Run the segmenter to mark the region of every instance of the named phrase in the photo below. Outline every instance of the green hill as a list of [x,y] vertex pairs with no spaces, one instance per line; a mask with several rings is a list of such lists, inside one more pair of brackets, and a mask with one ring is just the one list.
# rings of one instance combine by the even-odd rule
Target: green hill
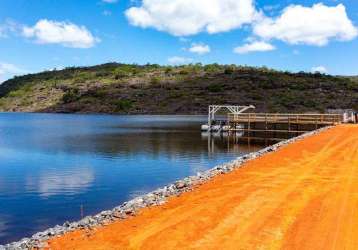
[[259,111],[278,112],[298,112],[323,111],[329,108],[353,108],[358,109],[358,78],[333,76],[300,72],[301,73],[280,72],[263,67],[259,68],[230,65],[203,65],[199,64],[173,67],[154,65],[134,65],[111,63],[90,67],[73,67],[60,70],[56,70],[16,77],[5,82],[0,87],[0,111],[33,112],[90,113],[154,114],[203,114],[207,112],[207,106],[211,104],[254,104]]

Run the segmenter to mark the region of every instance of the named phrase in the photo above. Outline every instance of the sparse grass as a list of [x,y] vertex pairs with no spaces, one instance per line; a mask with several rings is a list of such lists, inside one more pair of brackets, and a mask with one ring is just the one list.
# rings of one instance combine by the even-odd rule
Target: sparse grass
[[211,64],[209,65],[193,64],[181,66],[161,66],[154,64],[143,65],[111,63],[92,67],[71,67],[63,70],[49,71],[17,77],[7,81],[0,85],[0,110],[13,110],[61,112],[111,112],[126,113],[135,112],[139,110],[143,113],[154,113],[158,112],[172,114],[178,110],[182,113],[196,113],[207,109],[207,105],[211,103],[226,103],[253,104],[263,111],[290,111],[301,112],[331,108],[358,108],[358,77],[337,77],[326,75],[301,72],[295,73],[275,71],[266,67],[255,67]]

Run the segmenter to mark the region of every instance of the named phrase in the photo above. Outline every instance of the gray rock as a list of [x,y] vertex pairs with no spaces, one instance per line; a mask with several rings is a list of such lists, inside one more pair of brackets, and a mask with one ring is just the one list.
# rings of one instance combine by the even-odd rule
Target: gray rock
[[178,189],[181,189],[186,187],[187,186],[185,182],[183,181],[178,181],[175,183],[175,187]]
[[67,221],[62,225],[67,228],[70,227],[71,223],[70,225],[70,222]]
[[219,165],[209,170],[203,172],[199,172],[196,176],[187,177],[172,184],[156,190],[146,195],[138,197],[121,205],[116,207],[112,210],[104,211],[94,216],[88,216],[77,222],[66,222],[61,226],[56,226],[43,232],[36,233],[30,238],[25,238],[17,242],[12,243],[5,246],[0,246],[0,250],[12,250],[38,248],[46,247],[46,242],[49,238],[61,235],[65,233],[78,229],[91,228],[101,225],[105,225],[117,219],[123,219],[135,215],[138,209],[155,205],[162,205],[167,201],[167,197],[178,195],[184,192],[191,190],[194,186],[204,182],[220,174],[225,174],[243,166],[244,163],[261,156],[267,153],[275,151],[284,146],[307,137],[318,133],[329,128],[327,127],[307,133],[295,138],[280,142],[274,145],[261,150],[257,152],[238,157],[238,158],[226,164]]

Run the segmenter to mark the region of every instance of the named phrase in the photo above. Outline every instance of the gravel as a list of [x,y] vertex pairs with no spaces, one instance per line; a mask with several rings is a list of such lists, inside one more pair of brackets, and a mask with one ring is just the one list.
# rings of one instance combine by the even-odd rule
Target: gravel
[[331,127],[326,127],[321,129],[306,133],[297,137],[283,141],[255,152],[239,157],[232,161],[215,167],[206,171],[197,173],[197,175],[188,177],[169,185],[142,196],[138,197],[110,210],[104,211],[96,215],[86,217],[77,222],[71,222],[66,221],[62,226],[58,225],[45,231],[36,233],[30,238],[23,238],[22,240],[5,245],[0,245],[0,250],[12,250],[39,249],[47,246],[46,242],[51,238],[60,236],[64,234],[75,230],[82,229],[90,230],[98,226],[107,225],[112,222],[125,219],[131,216],[135,216],[140,209],[146,207],[162,205],[166,202],[168,197],[177,196],[185,192],[191,191],[194,187],[203,183],[218,175],[229,173],[235,169],[240,168],[245,162],[259,157],[265,154],[276,151],[283,146],[289,144],[320,132]]

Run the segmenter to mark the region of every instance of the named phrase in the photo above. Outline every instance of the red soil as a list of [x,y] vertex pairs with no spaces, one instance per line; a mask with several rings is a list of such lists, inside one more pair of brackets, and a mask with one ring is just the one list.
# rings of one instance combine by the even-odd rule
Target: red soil
[[166,205],[143,209],[138,216],[101,227],[87,233],[83,231],[75,231],[49,241],[49,248],[54,249],[171,249],[309,249],[358,249],[358,126],[341,125],[284,147],[278,151],[248,162],[241,168],[228,174],[219,176],[192,191],[170,199]]

